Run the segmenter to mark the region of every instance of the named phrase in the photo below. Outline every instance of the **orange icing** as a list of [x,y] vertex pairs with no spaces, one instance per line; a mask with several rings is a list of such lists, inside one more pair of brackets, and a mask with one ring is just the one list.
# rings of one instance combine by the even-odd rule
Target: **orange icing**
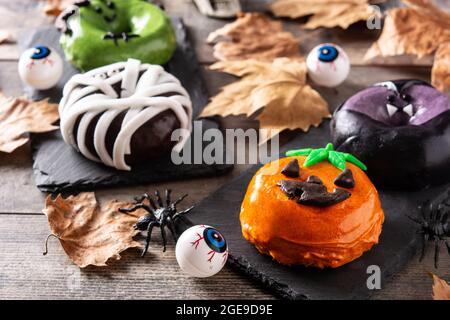
[[[355,188],[348,189],[352,194],[348,199],[336,204],[326,207],[305,206],[290,199],[281,190],[277,184],[281,180],[298,180],[305,181],[308,176],[314,175],[319,177],[330,192],[335,188],[334,180],[342,171],[325,161],[308,168],[302,166],[305,156],[283,158],[265,165],[255,175],[249,185],[241,207],[240,218],[243,236],[250,242],[254,244],[261,253],[267,254],[282,264],[291,265],[299,264],[318,267],[338,267],[359,257],[377,243],[380,235],[384,217],[377,191],[365,173],[356,166],[347,162],[347,167],[352,171],[355,182]],[[300,165],[300,178],[291,178],[284,176],[281,172],[285,165],[296,157]]]

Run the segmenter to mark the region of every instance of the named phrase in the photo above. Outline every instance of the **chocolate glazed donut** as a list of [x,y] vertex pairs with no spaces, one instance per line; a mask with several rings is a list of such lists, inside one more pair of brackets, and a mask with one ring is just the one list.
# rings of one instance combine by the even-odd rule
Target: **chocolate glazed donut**
[[[180,152],[189,137],[192,126],[192,104],[188,94],[178,79],[164,70],[161,66],[144,64],[134,58],[127,61],[102,67],[83,74],[74,75],[65,85],[62,99],[59,106],[61,132],[64,140],[88,159],[122,170],[130,170],[137,164],[149,164],[147,160],[165,155],[171,151]],[[182,129],[179,133],[179,141],[172,141],[172,133],[178,128]]]
[[[131,153],[125,156],[126,163],[133,166],[145,163],[149,160],[159,157],[170,152],[177,142],[171,140],[171,136],[172,132],[180,127],[180,123],[174,112],[167,110],[162,112],[147,122],[136,131],[132,137],[130,145]],[[125,115],[124,111],[112,121],[106,135],[106,139],[105,143],[108,153],[112,158],[114,143],[116,138],[120,130]],[[86,146],[92,154],[97,155],[94,144],[94,133],[100,114],[93,119],[89,125],[86,135]],[[76,134],[80,118],[74,128],[74,136]]]
[[425,82],[417,80],[398,80],[380,83],[361,91],[348,99],[335,111],[331,124],[331,132],[334,145],[340,151],[351,153],[367,164],[368,174],[375,184],[390,188],[419,189],[430,185],[442,183],[450,178],[450,98]]

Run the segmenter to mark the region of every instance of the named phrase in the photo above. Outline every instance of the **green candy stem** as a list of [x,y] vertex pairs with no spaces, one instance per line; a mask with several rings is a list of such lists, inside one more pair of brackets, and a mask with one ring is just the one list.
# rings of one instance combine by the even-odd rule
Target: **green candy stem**
[[309,148],[307,149],[290,150],[286,152],[286,156],[290,157],[291,156],[305,156],[309,155],[309,153],[314,149]]
[[326,160],[336,167],[341,170],[345,170],[347,161],[357,166],[364,171],[368,169],[361,161],[351,154],[337,151],[335,151],[332,143],[328,143],[325,148],[321,148],[315,149],[311,148],[292,150],[286,151],[286,156],[307,156],[307,157],[304,163],[304,167],[309,167]]

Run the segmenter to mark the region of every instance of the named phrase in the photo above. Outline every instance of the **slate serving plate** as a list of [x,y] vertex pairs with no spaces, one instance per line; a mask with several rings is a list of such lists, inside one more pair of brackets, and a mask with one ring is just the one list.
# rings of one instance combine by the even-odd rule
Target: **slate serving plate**
[[[280,297],[291,299],[368,299],[373,292],[367,288],[367,280],[369,276],[366,269],[372,265],[380,266],[382,288],[391,275],[400,271],[406,262],[412,258],[418,247],[416,231],[416,225],[407,218],[406,214],[413,215],[417,214],[417,207],[427,199],[432,199],[446,190],[448,185],[439,186],[416,192],[407,192],[387,190],[379,190],[382,204],[385,214],[385,220],[379,244],[355,261],[336,269],[328,269],[320,270],[312,268],[282,266],[267,256],[259,254],[255,248],[242,237],[239,219],[240,206],[251,178],[261,165],[256,165],[246,172],[202,201],[189,215],[189,222],[184,222],[180,229],[188,227],[189,223],[211,225],[219,229],[224,235],[227,240],[230,252],[228,264],[260,282]],[[329,124],[328,119],[320,127],[311,129],[307,134],[300,134],[286,145],[282,147],[280,156],[284,156],[284,151],[305,147],[322,147],[330,141]]]
[[[231,170],[233,166],[225,164],[215,164],[211,165],[201,164],[192,165],[186,164],[174,165],[170,159],[170,155],[145,164],[129,172],[119,171],[91,161],[85,158],[63,142],[59,130],[49,133],[32,135],[33,167],[37,186],[41,191],[50,192],[74,192],[119,185],[133,185],[178,179],[178,180],[204,176],[213,176],[223,174]],[[194,120],[208,101],[208,93],[201,74],[200,67],[186,29],[181,19],[177,18],[171,18],[176,31],[177,41],[177,49],[171,61],[165,66],[166,70],[175,75],[182,83],[189,93],[193,102],[193,111]],[[24,49],[40,44],[54,48],[63,56],[63,52],[59,45],[60,32],[53,27],[46,27],[31,32],[20,40],[19,46]],[[44,91],[39,91],[29,87],[24,88],[27,95],[34,100],[48,98],[53,102],[58,103],[61,98],[62,88],[69,78],[79,72],[72,66],[65,61],[63,77],[55,88]],[[210,120],[202,120],[203,131],[212,128],[218,128],[217,124]],[[191,145],[193,150],[192,140]]]

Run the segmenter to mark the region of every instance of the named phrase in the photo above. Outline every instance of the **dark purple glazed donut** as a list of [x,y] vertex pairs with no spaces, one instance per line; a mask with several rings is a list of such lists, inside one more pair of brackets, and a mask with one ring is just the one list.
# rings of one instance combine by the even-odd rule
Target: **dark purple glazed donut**
[[367,165],[369,175],[376,184],[387,187],[409,189],[418,189],[430,185],[442,183],[450,179],[450,98],[427,83],[419,80],[396,80],[376,84],[359,92],[348,99],[335,111],[331,124],[331,132],[334,145],[338,150],[353,154]]

